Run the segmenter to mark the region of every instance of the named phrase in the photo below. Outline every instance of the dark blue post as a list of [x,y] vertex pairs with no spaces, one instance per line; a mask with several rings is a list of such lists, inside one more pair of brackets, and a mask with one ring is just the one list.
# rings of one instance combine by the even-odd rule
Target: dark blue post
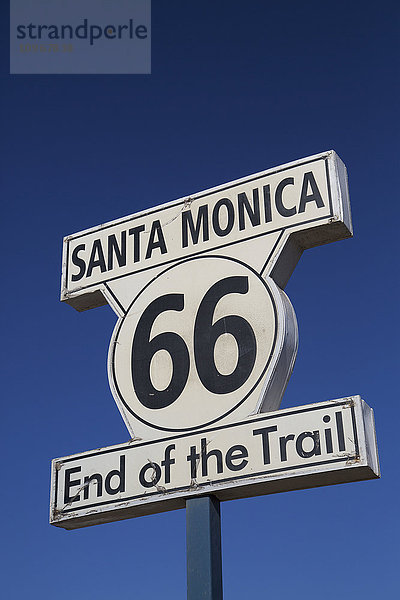
[[220,518],[220,502],[215,496],[204,496],[186,500],[187,584],[187,600],[223,600],[222,579],[221,529]]

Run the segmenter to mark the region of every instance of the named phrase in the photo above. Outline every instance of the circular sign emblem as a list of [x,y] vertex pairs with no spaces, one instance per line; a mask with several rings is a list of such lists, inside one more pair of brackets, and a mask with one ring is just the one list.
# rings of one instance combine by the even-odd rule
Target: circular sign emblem
[[252,269],[238,260],[217,256],[205,256],[186,260],[172,266],[153,279],[134,299],[124,317],[118,321],[111,341],[109,357],[109,375],[111,387],[117,402],[134,417],[152,428],[174,432],[197,429],[221,420],[242,404],[262,381],[272,359],[277,342],[279,293]]

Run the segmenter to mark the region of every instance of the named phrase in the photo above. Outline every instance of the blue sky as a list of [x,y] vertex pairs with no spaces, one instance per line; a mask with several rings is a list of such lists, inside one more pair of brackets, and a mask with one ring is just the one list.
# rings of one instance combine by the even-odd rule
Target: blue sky
[[185,514],[182,510],[69,532],[48,525],[50,459],[128,440],[128,433],[109,390],[106,368],[108,345],[116,318],[108,306],[80,314],[59,301],[62,236],[249,174],[330,149],[336,150],[348,169],[355,238],[305,251],[286,288],[298,318],[300,341],[297,362],[281,407],[287,407],[360,394],[375,411],[382,479],[228,502],[222,505],[224,590],[226,598],[359,598],[393,598],[398,588],[398,387],[398,111],[398,10],[396,2],[245,2],[221,0],[200,3],[152,1],[152,74],[115,76],[9,76],[8,7],[1,3],[1,116],[3,228],[0,240],[2,261],[3,399],[2,438],[2,584],[6,599],[81,598],[185,598]]

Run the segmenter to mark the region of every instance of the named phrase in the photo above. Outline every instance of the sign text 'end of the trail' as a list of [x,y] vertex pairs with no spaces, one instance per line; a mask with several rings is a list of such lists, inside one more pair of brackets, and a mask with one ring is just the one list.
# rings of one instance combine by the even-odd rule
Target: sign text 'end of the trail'
[[204,494],[212,494],[221,500],[226,500],[368,479],[379,478],[379,466],[376,445],[373,412],[359,396],[252,416],[242,422],[150,441],[136,441],[54,460],[52,464],[52,483],[50,517],[51,524],[68,529],[77,528],[185,507],[185,499]]

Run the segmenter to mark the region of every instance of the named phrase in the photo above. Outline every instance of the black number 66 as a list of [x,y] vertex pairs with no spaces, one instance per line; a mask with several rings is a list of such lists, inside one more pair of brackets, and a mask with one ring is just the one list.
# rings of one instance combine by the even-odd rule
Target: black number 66
[[[215,394],[225,394],[235,391],[245,383],[251,373],[255,363],[257,347],[254,331],[246,319],[237,315],[225,316],[213,323],[213,317],[217,303],[225,296],[232,293],[247,294],[249,290],[248,276],[233,276],[217,281],[205,294],[198,308],[194,325],[194,353],[196,369],[201,382],[206,389]],[[190,362],[189,351],[183,338],[174,332],[163,332],[150,339],[151,329],[156,318],[165,311],[183,311],[185,303],[184,294],[173,293],[160,296],[148,305],[138,322],[133,340],[131,358],[131,368],[133,385],[139,401],[148,409],[159,409],[167,407],[177,400],[184,389],[189,375]],[[232,335],[235,339],[238,347],[238,358],[236,366],[230,374],[224,375],[218,371],[214,358],[214,350],[218,338],[225,333]],[[151,381],[150,367],[153,356],[160,350],[168,351],[172,361],[172,375],[168,386],[163,390],[156,389]]]

